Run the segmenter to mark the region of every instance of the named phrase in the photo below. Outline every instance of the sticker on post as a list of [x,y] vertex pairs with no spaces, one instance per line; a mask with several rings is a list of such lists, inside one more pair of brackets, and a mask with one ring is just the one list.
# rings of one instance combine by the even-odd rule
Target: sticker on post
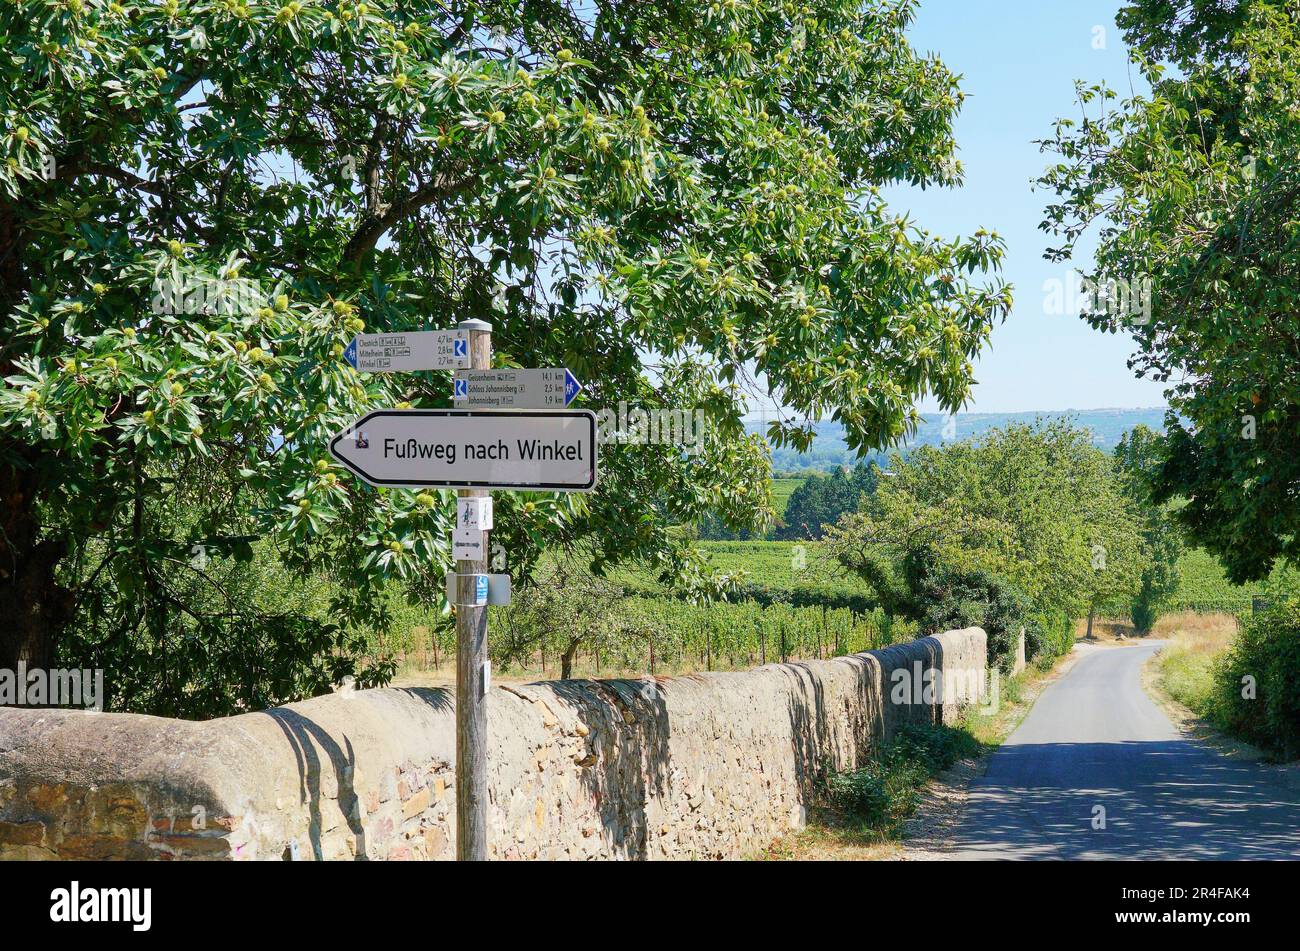
[[467,529],[457,528],[453,534],[453,559],[459,561],[483,561],[487,558],[484,532],[480,529]]
[[[508,605],[511,601],[511,580],[509,574],[501,573],[466,575],[450,573],[445,577],[445,595],[449,604],[465,607],[494,606]],[[485,579],[485,581],[476,580],[472,598],[463,604],[460,600],[456,585],[459,577]],[[480,596],[480,588],[485,582],[487,586],[485,601],[476,601]]]
[[487,574],[465,574],[449,573],[445,578],[445,593],[448,603],[456,607],[469,608],[482,607],[488,604],[490,587]]
[[457,529],[466,529],[489,530],[493,528],[493,506],[491,497],[474,498],[458,498],[457,507]]

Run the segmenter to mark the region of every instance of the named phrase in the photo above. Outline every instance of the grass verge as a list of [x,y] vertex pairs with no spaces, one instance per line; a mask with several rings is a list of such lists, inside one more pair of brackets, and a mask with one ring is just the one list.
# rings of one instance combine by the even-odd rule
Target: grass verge
[[1266,755],[1260,750],[1231,735],[1216,719],[1214,705],[1214,680],[1215,668],[1237,633],[1237,621],[1232,614],[1178,616],[1168,619],[1168,626],[1159,633],[1168,643],[1165,648],[1149,660],[1143,673],[1143,684],[1149,694],[1178,728],[1228,755],[1243,755],[1253,759],[1265,759]]
[[1147,682],[1167,708],[1169,700],[1181,706],[1175,721],[1185,723],[1191,718],[1211,719],[1215,666],[1237,632],[1237,622],[1233,615],[1220,613],[1201,615],[1187,613],[1161,618],[1154,635],[1167,641],[1165,648],[1151,659]]

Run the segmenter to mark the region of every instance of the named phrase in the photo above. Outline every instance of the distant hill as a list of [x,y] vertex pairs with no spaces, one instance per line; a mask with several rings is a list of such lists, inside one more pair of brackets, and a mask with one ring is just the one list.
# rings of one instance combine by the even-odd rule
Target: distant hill
[[[985,431],[1012,423],[1030,423],[1037,419],[1071,418],[1079,425],[1092,431],[1095,444],[1104,451],[1112,451],[1122,435],[1139,423],[1159,432],[1163,432],[1165,407],[1127,409],[1098,409],[1056,412],[982,413],[957,414],[948,439],[962,440],[976,438]],[[816,434],[809,452],[799,453],[787,447],[773,451],[773,469],[779,471],[795,471],[807,469],[826,470],[857,461],[858,457],[849,450],[843,439],[843,427],[834,421],[814,424]],[[903,448],[921,445],[938,445],[945,441],[945,416],[933,413],[922,421],[915,436]],[[762,420],[753,419],[746,424],[750,432],[763,432],[766,425]],[[885,453],[866,456],[879,458]]]

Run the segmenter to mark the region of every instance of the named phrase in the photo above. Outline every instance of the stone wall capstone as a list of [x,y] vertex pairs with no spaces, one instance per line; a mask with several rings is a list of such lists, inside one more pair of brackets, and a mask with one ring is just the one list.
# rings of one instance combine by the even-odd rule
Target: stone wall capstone
[[[972,627],[833,660],[769,665],[748,672],[695,674],[670,679],[565,681],[494,687],[489,698],[490,851],[494,858],[735,858],[754,855],[803,821],[821,770],[854,768],[903,721],[950,721],[960,707],[982,697],[987,656],[985,633]],[[53,709],[0,709],[0,859],[454,859],[454,690],[386,688],[338,693],[270,710],[203,722]],[[942,672],[942,702],[930,704],[917,687],[930,668]]]

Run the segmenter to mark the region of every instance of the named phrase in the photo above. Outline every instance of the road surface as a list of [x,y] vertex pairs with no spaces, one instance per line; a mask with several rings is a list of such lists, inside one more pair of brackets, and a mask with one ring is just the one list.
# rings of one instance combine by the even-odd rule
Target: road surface
[[1114,648],[1089,647],[1068,674],[1046,688],[1017,730],[989,760],[987,772],[973,782],[963,814],[942,857],[958,859],[1300,859],[1300,789],[1266,766],[1223,754],[1202,743],[1185,738],[1141,688],[1140,669],[1161,643],[1149,641],[1140,645]]

